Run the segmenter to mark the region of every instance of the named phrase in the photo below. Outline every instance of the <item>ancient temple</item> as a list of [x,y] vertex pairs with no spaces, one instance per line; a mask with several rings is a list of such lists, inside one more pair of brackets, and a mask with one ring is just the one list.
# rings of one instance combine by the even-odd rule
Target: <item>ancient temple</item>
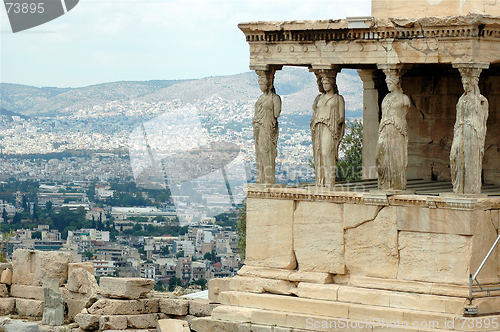
[[[357,69],[363,84],[363,164],[365,179],[378,179],[378,191],[341,191],[323,183],[311,187],[287,188],[272,185],[273,175],[248,189],[246,262],[236,277],[210,281],[210,298],[224,305],[215,309],[207,324],[242,331],[341,331],[376,331],[386,328],[413,331],[442,331],[449,330],[500,331],[500,268],[497,242],[500,217],[500,197],[487,193],[486,186],[500,185],[499,159],[500,147],[500,4],[493,0],[416,0],[409,2],[390,0],[372,0],[372,16],[320,21],[254,22],[239,24],[250,47],[250,67],[272,83],[272,77],[284,66],[304,66],[317,76],[320,95],[326,95],[338,72],[345,68]],[[407,184],[444,181],[453,186],[453,193],[429,195],[408,190]],[[323,103],[338,100],[330,107],[338,116],[336,122],[322,121],[334,136],[341,137],[342,100],[333,93]],[[274,129],[279,104],[267,105]],[[274,89],[268,85],[262,92],[276,101]]]

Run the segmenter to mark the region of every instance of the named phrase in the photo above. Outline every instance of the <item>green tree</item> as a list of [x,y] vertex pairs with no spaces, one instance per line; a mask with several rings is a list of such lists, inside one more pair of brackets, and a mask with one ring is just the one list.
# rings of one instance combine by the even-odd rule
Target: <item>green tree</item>
[[181,279],[175,277],[171,277],[173,278],[170,278],[168,288],[171,293],[175,288],[177,286],[182,286],[182,282]]
[[53,205],[54,204],[50,201],[47,201],[45,205],[45,208],[48,215],[52,209]]
[[9,218],[5,208],[3,208],[2,216],[3,220],[3,222],[8,222]]
[[212,260],[212,256],[210,252],[206,252],[204,255],[204,259],[207,260],[211,261]]
[[238,239],[238,249],[241,257],[244,261],[246,254],[246,204],[244,201],[242,207],[238,209],[239,213],[236,231],[239,238]]
[[32,232],[32,239],[40,239],[40,240],[42,239],[42,235],[40,231],[34,231],[36,232]]
[[166,290],[165,289],[164,284],[162,280],[158,280],[155,284],[154,289],[156,291],[162,292]]
[[193,285],[197,285],[201,286],[202,290],[206,290],[207,280],[203,278],[199,278],[201,279],[198,279],[192,282]]
[[161,253],[164,257],[165,256],[169,255],[170,251],[169,252],[168,246],[164,246],[162,247],[161,248]]
[[339,146],[339,154],[341,157],[337,164],[336,181],[352,181],[361,180],[362,176],[362,151],[363,129],[363,123],[359,120],[355,120],[353,121],[346,121],[346,127],[345,134]]
[[176,255],[177,258],[184,257],[184,251],[179,251]]

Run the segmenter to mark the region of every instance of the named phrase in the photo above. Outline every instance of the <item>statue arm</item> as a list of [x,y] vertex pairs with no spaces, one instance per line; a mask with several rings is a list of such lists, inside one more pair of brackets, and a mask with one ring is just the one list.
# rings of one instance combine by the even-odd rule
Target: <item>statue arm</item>
[[344,134],[345,128],[345,102],[343,97],[339,95],[339,101],[338,106],[339,104],[338,111],[338,117],[337,126],[339,131],[339,137],[342,138]]
[[405,108],[406,112],[405,110],[405,119],[406,117],[406,116],[408,112],[409,107],[411,106],[411,102],[408,96],[407,95],[403,95],[403,104]]
[[273,101],[274,117],[277,118],[280,116],[281,110],[281,97],[276,94],[274,94],[273,97]]

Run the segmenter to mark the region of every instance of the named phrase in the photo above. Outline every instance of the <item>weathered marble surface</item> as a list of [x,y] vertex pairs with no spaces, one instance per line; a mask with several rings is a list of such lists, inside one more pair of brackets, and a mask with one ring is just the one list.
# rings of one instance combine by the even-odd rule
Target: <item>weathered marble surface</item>
[[319,70],[315,72],[318,79],[318,88],[321,94],[316,97],[312,106],[313,112],[310,125],[313,149],[313,158],[314,162],[317,186],[333,186],[335,182],[336,169],[338,158],[338,148],[341,140],[344,134],[345,124],[345,103],[343,97],[338,94],[338,89],[336,83],[336,70]]
[[386,190],[402,190],[406,189],[408,158],[408,147],[407,126],[406,117],[410,103],[409,97],[403,93],[401,86],[401,73],[400,69],[391,66],[383,67],[386,78],[386,82],[390,93],[385,96],[382,103],[382,118],[379,127],[376,155],[376,164],[378,171],[378,183],[379,189]]
[[274,74],[274,70],[263,71],[257,70],[259,78],[259,85],[263,94],[259,97],[255,105],[255,114],[252,123],[253,123],[257,173],[257,178],[256,182],[259,184],[271,184],[275,183],[275,160],[277,155],[278,125],[278,118],[281,112],[281,99],[275,92],[273,84]]
[[474,66],[474,64],[461,64],[458,67],[462,77],[462,83],[465,91],[458,101],[456,108],[456,120],[454,128],[454,133],[450,156],[450,161],[451,175],[453,186],[453,192],[461,194],[477,194],[481,193],[482,160],[484,155],[486,131],[486,122],[488,117],[489,105],[488,100],[480,93],[478,85],[479,80],[479,76],[482,70],[481,66]]

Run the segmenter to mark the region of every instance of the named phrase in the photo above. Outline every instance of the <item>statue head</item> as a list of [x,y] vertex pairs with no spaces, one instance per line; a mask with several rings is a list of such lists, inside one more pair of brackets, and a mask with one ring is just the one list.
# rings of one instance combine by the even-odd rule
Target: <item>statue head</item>
[[462,77],[462,79],[461,79],[465,93],[467,93],[474,92],[472,93],[478,92],[479,94],[479,80],[480,70],[479,70],[475,68],[460,68],[459,70]]
[[271,91],[274,92],[273,80],[274,76],[274,71],[270,70],[266,71],[262,70],[258,70],[255,72],[259,75],[258,81],[260,88],[263,93],[266,93]]
[[394,72],[390,72],[392,73],[386,74],[386,80],[385,80],[389,91],[392,92],[393,92],[396,90],[400,90],[401,88],[400,77]]
[[336,80],[334,76],[326,76],[321,79],[322,86],[325,92],[327,93],[331,91],[333,91],[333,93],[337,94],[338,88],[337,90]]

